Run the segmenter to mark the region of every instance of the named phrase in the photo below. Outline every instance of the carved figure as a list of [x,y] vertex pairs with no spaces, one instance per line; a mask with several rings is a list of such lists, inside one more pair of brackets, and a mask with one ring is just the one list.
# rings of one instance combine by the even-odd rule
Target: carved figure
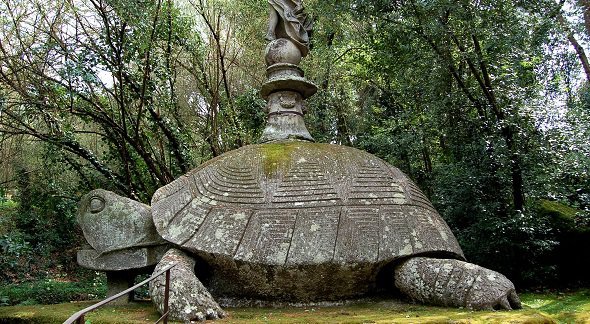
[[[182,261],[173,277],[171,312],[177,318],[188,320],[220,317],[225,315],[214,298],[243,298],[305,302],[354,298],[390,289],[398,289],[418,301],[434,304],[482,309],[517,308],[520,304],[512,283],[499,273],[465,262],[463,254],[451,231],[420,190],[398,169],[367,153],[353,148],[336,145],[290,141],[277,143],[246,146],[215,158],[157,191],[153,197],[151,211],[155,228],[162,238],[176,246],[159,264],[164,266],[173,260]],[[163,300],[163,284],[155,283],[150,290],[154,302]],[[101,197],[105,191],[97,191],[94,195]],[[391,278],[381,282],[378,278]],[[384,287],[385,282],[395,283]]]
[[291,40],[299,49],[304,57],[309,53],[309,35],[312,29],[312,20],[304,13],[304,9],[301,0],[268,0],[270,7],[270,16],[266,39],[270,41],[281,38],[285,38]]

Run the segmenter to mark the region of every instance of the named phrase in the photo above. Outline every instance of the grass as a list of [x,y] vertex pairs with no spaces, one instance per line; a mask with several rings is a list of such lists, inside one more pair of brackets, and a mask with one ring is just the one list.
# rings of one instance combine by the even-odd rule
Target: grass
[[522,297],[527,306],[544,312],[551,315],[556,320],[560,323],[590,323],[590,290],[582,290],[575,293],[563,293],[541,294],[526,294]]
[[[39,305],[17,306],[0,307],[0,323],[33,323],[37,324],[62,323],[73,314],[95,303],[91,301],[76,302],[52,305]],[[129,323],[154,323],[160,316],[150,302],[138,302],[123,306],[109,306],[90,313],[86,317],[87,323],[98,324],[102,323],[106,324]]]
[[[389,300],[383,300],[372,302],[359,302],[343,306],[325,307],[252,308],[226,308],[230,314],[228,318],[218,321],[218,323],[530,323],[590,323],[590,290],[581,290],[576,292],[560,293],[526,293],[521,295],[525,307],[519,311],[480,312],[458,309],[424,306]],[[47,306],[20,306],[0,307],[0,323],[61,323],[72,314],[92,304],[92,302],[77,302]],[[88,315],[86,319],[90,324],[109,323],[154,323],[160,316],[149,302],[139,302],[124,306],[105,307]]]

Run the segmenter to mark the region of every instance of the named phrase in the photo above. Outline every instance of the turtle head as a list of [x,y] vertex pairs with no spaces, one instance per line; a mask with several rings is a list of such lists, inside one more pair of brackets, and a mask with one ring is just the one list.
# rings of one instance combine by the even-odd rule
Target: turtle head
[[163,240],[157,233],[152,221],[150,206],[102,189],[98,189],[90,192],[83,197],[79,204],[77,219],[88,243],[96,250],[102,253],[129,248],[162,244]]

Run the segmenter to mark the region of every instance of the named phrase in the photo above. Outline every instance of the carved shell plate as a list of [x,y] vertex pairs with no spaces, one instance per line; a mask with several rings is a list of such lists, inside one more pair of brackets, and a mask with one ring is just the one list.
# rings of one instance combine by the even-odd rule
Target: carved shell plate
[[387,262],[402,257],[417,254],[440,253],[463,260],[463,254],[452,232],[420,190],[399,170],[371,154],[345,146],[299,142],[251,145],[229,152],[207,162],[157,191],[152,199],[152,213],[156,228],[163,238],[192,252],[217,255],[247,262],[271,265],[351,264]]

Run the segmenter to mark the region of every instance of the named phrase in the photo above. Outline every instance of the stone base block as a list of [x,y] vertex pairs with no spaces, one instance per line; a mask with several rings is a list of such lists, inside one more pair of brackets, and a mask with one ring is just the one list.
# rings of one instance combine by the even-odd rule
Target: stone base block
[[[136,275],[135,271],[106,271],[107,279],[107,298],[115,295],[133,286]],[[111,305],[123,305],[127,304],[134,299],[134,292],[129,293],[109,303]]]
[[102,254],[93,249],[83,249],[78,251],[77,256],[77,261],[80,266],[93,270],[104,271],[118,271],[138,269],[154,266],[157,264],[169,247],[168,245],[161,245],[152,247],[145,247],[115,251]]

